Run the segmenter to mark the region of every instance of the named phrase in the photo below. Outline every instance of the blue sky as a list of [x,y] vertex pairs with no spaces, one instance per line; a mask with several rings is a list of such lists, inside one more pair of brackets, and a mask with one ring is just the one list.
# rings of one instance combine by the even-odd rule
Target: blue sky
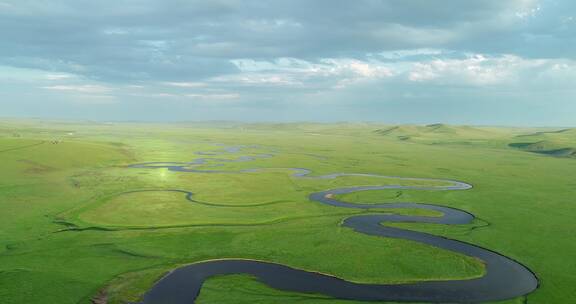
[[554,126],[576,126],[576,0],[485,0],[473,1],[451,0],[273,0],[269,1],[235,0],[117,0],[113,1],[65,0],[0,0],[0,116],[109,120],[143,120],[166,121],[202,120],[281,121],[375,121],[390,123],[435,123]]

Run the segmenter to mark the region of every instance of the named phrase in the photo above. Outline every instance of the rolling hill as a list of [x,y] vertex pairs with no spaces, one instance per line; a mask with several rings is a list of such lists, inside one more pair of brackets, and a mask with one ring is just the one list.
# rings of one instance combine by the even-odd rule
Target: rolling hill
[[414,141],[432,143],[436,144],[441,143],[471,143],[467,140],[479,140],[493,138],[501,134],[502,130],[496,130],[492,128],[450,125],[442,124],[431,124],[429,125],[403,125],[393,126],[376,130],[373,132],[376,134],[405,141]]
[[525,151],[559,157],[569,157],[576,158],[576,129],[561,129],[561,130],[538,132],[524,135],[519,135],[515,137],[515,141],[509,144],[510,147],[520,149]]

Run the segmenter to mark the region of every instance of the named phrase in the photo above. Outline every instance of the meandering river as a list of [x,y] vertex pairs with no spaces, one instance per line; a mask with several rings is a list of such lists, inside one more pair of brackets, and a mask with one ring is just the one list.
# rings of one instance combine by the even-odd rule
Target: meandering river
[[[384,223],[432,223],[450,225],[468,224],[474,220],[474,216],[466,211],[433,204],[411,203],[392,203],[358,204],[346,202],[336,199],[337,195],[369,190],[398,189],[455,191],[471,189],[471,185],[460,181],[348,173],[338,173],[320,176],[310,176],[311,171],[304,168],[289,168],[294,171],[293,176],[300,178],[311,178],[330,179],[342,176],[366,176],[415,181],[443,182],[443,186],[412,186],[392,185],[347,187],[313,193],[309,195],[311,201],[339,208],[374,209],[396,209],[400,208],[431,210],[444,214],[439,217],[375,214],[357,215],[346,218],[341,225],[348,227],[359,233],[376,236],[405,239],[452,251],[479,259],[485,264],[485,276],[463,280],[429,281],[401,284],[363,284],[351,282],[332,276],[316,272],[292,268],[284,265],[262,261],[242,259],[227,259],[203,261],[175,269],[158,281],[143,297],[142,304],[187,304],[194,303],[204,282],[212,276],[234,274],[249,274],[272,288],[286,291],[321,294],[340,299],[371,301],[454,303],[473,303],[509,299],[525,295],[538,288],[538,280],[533,272],[518,262],[496,252],[475,245],[430,234],[385,226]],[[202,173],[242,173],[259,171],[265,169],[249,169],[231,172],[218,170],[197,169],[198,166],[211,165],[215,167],[225,162],[247,161],[274,156],[268,153],[252,156],[244,156],[234,159],[198,158],[191,162],[150,162],[131,165],[130,168],[166,168],[172,171]],[[198,155],[208,155],[212,156],[224,153],[236,153],[242,150],[241,146],[225,147],[224,152],[215,151],[197,152]],[[193,203],[189,191],[187,198]]]

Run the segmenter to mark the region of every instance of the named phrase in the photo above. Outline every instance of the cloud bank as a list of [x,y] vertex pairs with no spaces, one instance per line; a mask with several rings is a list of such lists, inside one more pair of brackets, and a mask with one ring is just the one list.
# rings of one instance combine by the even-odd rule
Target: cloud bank
[[576,90],[573,84],[576,73],[576,2],[567,0],[508,0],[459,1],[392,0],[324,1],[285,0],[263,1],[217,0],[213,1],[149,0],[89,1],[85,0],[19,1],[0,1],[0,102],[4,116],[33,116],[111,120],[192,120],[199,119],[270,120],[361,120],[416,123],[443,122],[481,124],[576,125]]

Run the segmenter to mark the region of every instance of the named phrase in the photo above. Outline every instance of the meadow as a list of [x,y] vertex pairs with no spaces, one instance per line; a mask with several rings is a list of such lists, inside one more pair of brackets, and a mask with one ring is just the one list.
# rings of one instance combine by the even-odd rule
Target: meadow
[[[210,259],[241,258],[268,261],[333,275],[356,283],[396,283],[474,278],[484,274],[483,263],[467,256],[406,240],[362,235],[339,225],[346,217],[368,213],[386,213],[437,216],[434,212],[419,210],[344,209],[309,201],[309,193],[348,186],[367,185],[436,185],[432,182],[362,176],[317,179],[296,177],[292,168],[308,168],[313,176],[342,172],[459,180],[472,184],[474,189],[461,191],[376,190],[345,194],[340,198],[353,203],[393,202],[415,202],[432,203],[465,210],[478,217],[470,225],[389,224],[435,234],[489,248],[523,263],[537,274],[541,286],[532,294],[498,303],[564,303],[575,297],[576,243],[573,220],[576,215],[576,160],[573,152],[576,145],[576,132],[571,129],[507,128],[436,125],[424,126],[394,126],[353,123],[327,124],[262,124],[200,123],[158,124],[73,122],[2,119],[0,125],[0,303],[134,303],[165,273],[182,265]],[[212,277],[203,287],[197,303],[364,303],[355,301],[333,300],[321,295],[277,291],[245,275]],[[235,159],[241,156],[254,156],[254,160],[239,162],[207,162],[196,169],[225,171],[221,173],[176,172],[163,168],[129,168],[133,164],[149,162],[189,162],[199,158]],[[225,146],[243,146],[236,154],[223,152]],[[196,203],[185,199],[188,190]],[[253,168],[262,169],[252,172],[238,173]]]

